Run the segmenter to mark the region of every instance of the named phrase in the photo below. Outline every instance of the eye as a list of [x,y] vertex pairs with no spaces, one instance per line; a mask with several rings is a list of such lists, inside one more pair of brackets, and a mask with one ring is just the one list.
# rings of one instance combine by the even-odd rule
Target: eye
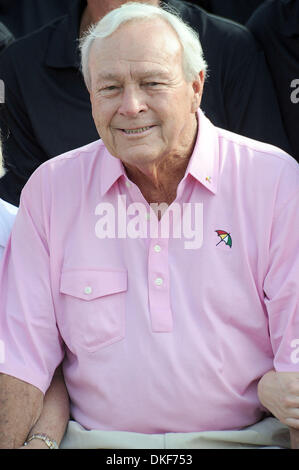
[[144,84],[145,86],[154,87],[158,85],[160,85],[160,83],[156,82],[148,82]]
[[116,93],[119,89],[119,87],[115,85],[111,85],[107,86],[103,86],[103,87],[99,89],[99,93],[102,95],[107,95],[109,96]]
[[103,93],[109,93],[114,92],[119,89],[118,88],[118,87],[114,85],[109,85],[111,86],[106,86],[100,89],[100,92]]

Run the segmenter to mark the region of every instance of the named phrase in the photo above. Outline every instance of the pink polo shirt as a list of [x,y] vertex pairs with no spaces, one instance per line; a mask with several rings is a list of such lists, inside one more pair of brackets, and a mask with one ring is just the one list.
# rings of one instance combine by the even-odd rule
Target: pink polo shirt
[[113,430],[152,433],[237,429],[254,423],[262,417],[263,409],[257,397],[257,383],[262,375],[274,366],[278,371],[299,371],[299,325],[298,292],[299,270],[298,243],[299,172],[297,162],[278,149],[216,128],[199,111],[199,134],[186,173],[178,187],[176,199],[164,214],[158,227],[154,210],[148,205],[137,186],[128,180],[120,161],[110,155],[101,140],[48,161],[33,174],[22,193],[21,205],[4,258],[1,276],[1,320],[0,339],[5,345],[5,360],[0,366],[1,371],[31,383],[46,392],[55,369],[64,357],[64,374],[71,401],[71,416],[88,429]]

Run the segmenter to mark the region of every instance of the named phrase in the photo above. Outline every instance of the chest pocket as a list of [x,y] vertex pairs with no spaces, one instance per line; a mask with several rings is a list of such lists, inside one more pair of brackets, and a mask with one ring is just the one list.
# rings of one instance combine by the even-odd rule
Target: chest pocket
[[106,269],[100,270],[81,270],[62,271],[60,289],[63,311],[64,322],[69,335],[69,346],[71,350],[76,349],[76,347],[82,348],[90,352],[94,352],[98,349],[116,342],[124,338],[125,334],[125,297],[127,289],[127,270],[110,270]]

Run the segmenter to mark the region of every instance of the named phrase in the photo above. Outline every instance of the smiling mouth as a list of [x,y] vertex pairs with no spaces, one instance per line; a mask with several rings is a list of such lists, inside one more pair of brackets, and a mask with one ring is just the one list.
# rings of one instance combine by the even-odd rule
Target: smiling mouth
[[121,131],[127,135],[137,134],[141,134],[147,131],[153,127],[155,126],[145,126],[147,127],[142,127],[134,129],[120,129]]

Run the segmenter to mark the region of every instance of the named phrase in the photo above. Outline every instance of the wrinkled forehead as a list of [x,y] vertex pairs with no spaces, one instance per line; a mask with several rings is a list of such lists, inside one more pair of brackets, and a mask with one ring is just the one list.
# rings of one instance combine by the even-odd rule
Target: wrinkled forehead
[[91,68],[103,64],[110,64],[115,63],[116,66],[119,61],[129,61],[134,62],[149,61],[160,62],[177,60],[182,53],[182,47],[176,33],[170,25],[162,19],[158,18],[152,19],[136,19],[123,24],[113,33],[108,37],[95,39],[91,47],[89,64]]

